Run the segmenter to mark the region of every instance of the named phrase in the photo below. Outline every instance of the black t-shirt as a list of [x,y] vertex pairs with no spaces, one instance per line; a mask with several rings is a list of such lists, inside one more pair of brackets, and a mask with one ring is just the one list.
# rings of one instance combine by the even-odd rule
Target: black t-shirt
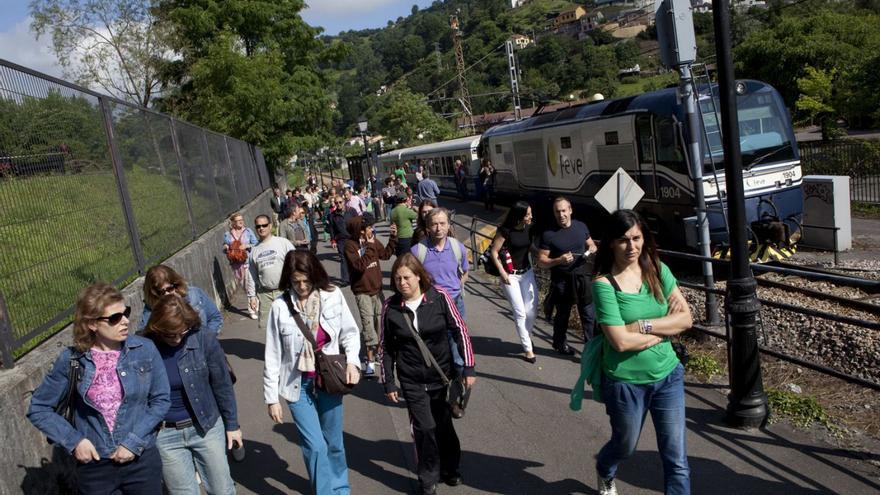
[[[527,225],[522,229],[507,229],[503,227],[499,228],[499,234],[505,239],[504,246],[508,251],[511,257],[514,269],[518,270],[522,270],[530,268],[529,251],[531,244],[530,229],[531,225]],[[501,259],[503,266],[505,259]]]
[[586,241],[590,238],[590,234],[589,230],[585,224],[577,220],[572,220],[571,225],[567,228],[558,228],[555,230],[549,230],[543,233],[539,247],[542,250],[549,250],[549,257],[552,259],[556,258],[567,252],[571,252],[575,256],[575,261],[567,265],[558,265],[552,268],[552,271],[563,272],[571,272],[583,266],[585,262],[583,255],[586,250]]

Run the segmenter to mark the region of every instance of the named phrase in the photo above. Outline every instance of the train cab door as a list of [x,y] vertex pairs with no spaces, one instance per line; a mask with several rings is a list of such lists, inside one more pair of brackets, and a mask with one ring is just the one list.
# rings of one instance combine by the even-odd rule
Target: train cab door
[[653,130],[652,125],[652,116],[649,114],[640,114],[636,116],[635,122],[637,141],[637,164],[638,170],[633,175],[636,179],[639,185],[645,192],[644,199],[656,200],[656,193],[657,189],[656,178],[656,161]]

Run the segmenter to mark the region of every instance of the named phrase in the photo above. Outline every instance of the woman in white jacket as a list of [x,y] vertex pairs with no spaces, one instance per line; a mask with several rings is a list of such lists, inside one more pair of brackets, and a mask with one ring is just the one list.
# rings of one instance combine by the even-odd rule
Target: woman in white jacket
[[[271,306],[266,331],[264,378],[264,395],[270,418],[276,423],[282,423],[282,411],[279,396],[287,401],[302,442],[302,452],[313,492],[317,495],[331,494],[349,494],[348,472],[343,441],[343,418],[342,395],[326,393],[316,382],[315,353],[320,350],[329,355],[345,353],[347,364],[347,382],[355,385],[360,377],[359,353],[360,349],[359,330],[340,290],[329,283],[328,275],[315,255],[307,251],[292,251],[286,254],[279,287],[284,292]],[[291,309],[300,316],[318,346],[314,349],[291,313]]]

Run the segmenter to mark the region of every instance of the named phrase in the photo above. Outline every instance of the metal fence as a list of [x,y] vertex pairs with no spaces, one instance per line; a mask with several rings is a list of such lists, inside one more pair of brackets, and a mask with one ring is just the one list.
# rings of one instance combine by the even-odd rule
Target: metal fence
[[804,175],[846,175],[850,177],[850,201],[880,204],[880,141],[867,141],[846,139],[833,141],[813,141],[797,143],[801,154],[802,166]]
[[[0,323],[0,347],[11,349],[17,358],[69,322],[78,290],[94,281],[105,280],[120,285],[143,273],[147,267],[168,257],[264,191],[271,184],[262,153],[255,146],[89,90],[0,60],[0,257],[0,291],[8,307],[8,321]],[[11,365],[7,356],[3,364]]]

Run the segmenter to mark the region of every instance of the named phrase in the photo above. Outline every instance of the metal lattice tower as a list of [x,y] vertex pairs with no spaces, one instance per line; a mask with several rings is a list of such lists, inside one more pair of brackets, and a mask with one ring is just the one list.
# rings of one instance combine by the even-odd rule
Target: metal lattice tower
[[522,119],[522,114],[519,94],[518,73],[518,69],[512,40],[508,39],[506,42],[506,50],[508,59],[510,82],[512,97],[515,121],[518,121]]
[[452,30],[454,50],[457,70],[457,74],[460,90],[460,96],[459,100],[462,105],[468,127],[474,132],[474,123],[471,108],[471,100],[465,77],[465,66],[461,41],[462,33],[459,27],[459,22],[456,15],[450,15],[450,26]]

